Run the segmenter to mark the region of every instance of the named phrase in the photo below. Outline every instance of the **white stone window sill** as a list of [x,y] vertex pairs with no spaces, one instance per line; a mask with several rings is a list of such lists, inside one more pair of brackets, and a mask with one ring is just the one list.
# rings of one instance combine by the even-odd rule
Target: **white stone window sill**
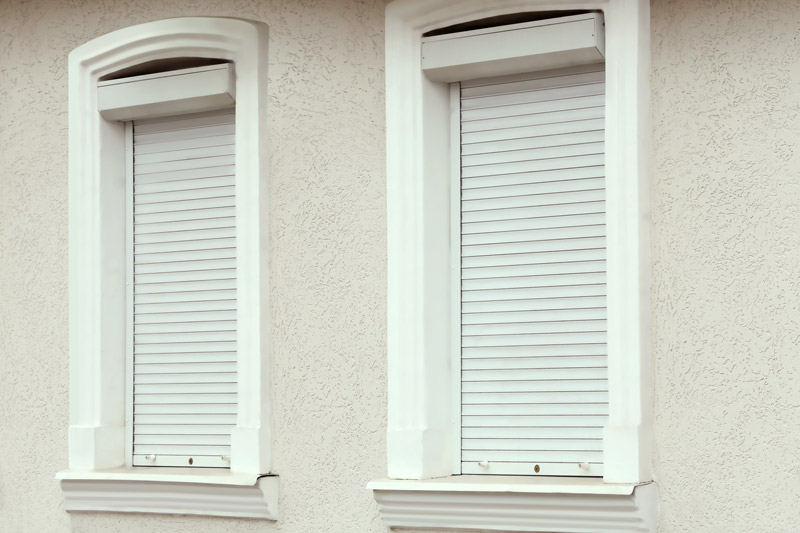
[[505,476],[473,476],[465,475],[425,480],[377,480],[368,484],[379,505],[379,510],[386,523],[392,528],[420,528],[574,533],[583,532],[655,532],[658,502],[655,484],[605,484],[601,478],[573,478]]
[[56,477],[60,482],[65,501],[65,509],[70,512],[125,512],[204,515],[213,516],[260,518],[276,521],[278,517],[277,507],[279,484],[277,475],[236,474],[220,469],[142,468],[133,467],[99,471],[79,471],[71,470],[59,472]]

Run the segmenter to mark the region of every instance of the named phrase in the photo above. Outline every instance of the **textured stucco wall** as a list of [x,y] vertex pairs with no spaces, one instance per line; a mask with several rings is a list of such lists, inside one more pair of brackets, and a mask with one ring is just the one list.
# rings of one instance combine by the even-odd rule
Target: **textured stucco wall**
[[[0,355],[0,531],[17,533],[70,531],[330,531],[353,532],[384,531],[372,496],[364,487],[369,480],[385,476],[385,200],[383,64],[383,0],[214,0],[204,1],[142,0],[0,1]],[[74,47],[109,31],[146,21],[185,15],[235,16],[265,21],[271,29],[269,108],[271,159],[272,319],[274,370],[274,468],[282,477],[281,521],[276,525],[265,521],[113,514],[67,515],[54,474],[67,466],[67,89],[66,55]]]
[[[385,204],[383,96],[383,0],[228,0],[190,1],[0,0],[0,315],[0,532],[119,531],[188,531],[385,532],[365,482],[385,475]],[[114,29],[146,21],[180,15],[222,15],[259,19],[271,25],[270,59],[272,298],[275,424],[274,465],[283,478],[280,523],[247,520],[114,514],[67,515],[53,473],[67,466],[67,208],[66,53],[81,43]],[[653,233],[652,342],[656,369],[654,469],[661,493],[661,531],[796,531],[800,522],[800,356],[800,153],[800,4],[795,0],[657,0],[652,3]]]
[[653,234],[653,345],[656,363],[655,471],[661,494],[661,527],[662,531],[791,532],[800,530],[800,238],[800,3],[796,0],[660,1],[652,2]]

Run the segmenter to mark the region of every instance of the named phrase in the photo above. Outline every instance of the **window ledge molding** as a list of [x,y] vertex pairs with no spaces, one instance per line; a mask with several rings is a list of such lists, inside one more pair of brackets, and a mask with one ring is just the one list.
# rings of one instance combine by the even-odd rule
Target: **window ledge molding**
[[264,476],[228,473],[188,472],[183,469],[160,469],[168,472],[153,473],[141,472],[141,469],[130,468],[104,471],[66,471],[58,473],[65,504],[65,510],[69,512],[125,512],[196,515],[257,518],[271,520],[278,520],[279,480],[277,476]]
[[465,530],[492,530],[563,533],[632,532],[653,532],[657,526],[658,495],[655,483],[635,484],[605,484],[598,478],[529,478],[514,476],[458,476],[424,480],[379,480],[371,482],[367,488],[373,490],[382,518],[392,528],[449,528]]

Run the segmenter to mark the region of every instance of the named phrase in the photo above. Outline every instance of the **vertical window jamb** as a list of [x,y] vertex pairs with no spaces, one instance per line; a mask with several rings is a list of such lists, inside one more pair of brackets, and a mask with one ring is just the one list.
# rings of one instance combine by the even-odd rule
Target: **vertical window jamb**
[[125,344],[126,359],[125,368],[125,465],[131,467],[133,463],[133,428],[134,360],[133,353],[134,327],[133,323],[134,311],[133,291],[134,267],[133,243],[134,226],[133,202],[134,198],[133,181],[134,164],[133,141],[133,122],[128,121],[124,123],[125,155],[125,214],[126,263],[125,312],[126,331]]
[[450,95],[450,211],[451,272],[450,274],[451,288],[450,322],[451,326],[451,354],[452,368],[451,377],[452,405],[451,409],[453,444],[453,474],[461,474],[461,415],[462,409],[461,388],[461,226],[461,82],[449,83]]

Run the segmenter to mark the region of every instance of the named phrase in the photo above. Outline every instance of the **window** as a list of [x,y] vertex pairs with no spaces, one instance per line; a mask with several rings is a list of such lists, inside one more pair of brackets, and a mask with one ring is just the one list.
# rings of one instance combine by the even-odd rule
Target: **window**
[[[562,8],[584,11],[535,13],[553,6],[543,1],[454,2],[436,1],[425,4],[399,0],[387,6],[387,162],[389,269],[388,335],[389,426],[387,435],[389,479],[370,483],[385,519],[390,526],[541,531],[583,530],[589,522],[592,531],[650,530],[655,527],[656,490],[650,476],[650,387],[648,343],[648,75],[648,2],[566,2]],[[514,159],[501,130],[513,126],[537,128],[535,136],[513,150],[526,150],[523,163]],[[546,133],[523,107],[545,105],[564,120],[546,122],[575,129]],[[568,174],[570,179],[515,182],[517,174],[533,171]],[[582,135],[583,142],[537,145],[549,135]],[[523,254],[552,254],[549,261],[518,262]],[[499,313],[526,313],[526,321],[498,321]],[[545,298],[570,306],[539,308]],[[587,123],[605,115],[604,131]],[[550,90],[546,105],[535,102],[543,90]],[[488,135],[478,152],[477,132]],[[592,104],[569,107],[579,97]],[[506,209],[502,217],[485,217]],[[457,23],[457,32],[442,30]]]
[[116,31],[78,47],[70,56],[70,469],[59,473],[67,511],[104,510],[276,518],[277,478],[270,475],[268,308],[265,127],[267,26],[245,20],[197,17],[164,20]]

